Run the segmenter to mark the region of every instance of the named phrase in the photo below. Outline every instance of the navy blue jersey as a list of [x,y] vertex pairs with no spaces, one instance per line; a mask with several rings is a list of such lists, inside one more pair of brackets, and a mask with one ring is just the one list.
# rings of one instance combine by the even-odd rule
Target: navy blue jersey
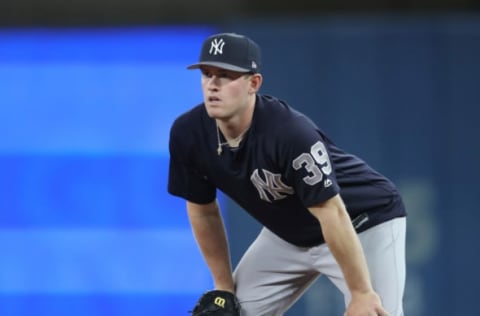
[[262,224],[285,240],[296,245],[307,247],[322,244],[324,240],[318,220],[309,212],[307,208],[340,194],[352,219],[363,218],[356,228],[358,232],[390,219],[407,215],[401,198],[392,182],[374,170],[359,158],[344,151],[335,145],[311,120],[282,101],[271,96],[257,95],[252,123],[238,148],[232,149],[225,145],[221,154],[217,153],[218,140],[215,120],[209,117],[203,103],[178,117],[171,128],[169,145],[170,153],[170,163],[168,189],[170,193],[192,202],[202,204],[212,202],[216,197],[217,188],[222,191]]

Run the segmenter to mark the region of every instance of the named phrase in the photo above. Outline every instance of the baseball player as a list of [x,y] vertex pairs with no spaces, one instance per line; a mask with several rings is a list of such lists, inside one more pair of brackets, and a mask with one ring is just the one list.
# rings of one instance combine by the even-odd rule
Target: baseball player
[[[406,213],[401,197],[392,182],[372,168],[362,160],[338,147],[312,120],[277,98],[259,93],[263,78],[260,72],[260,47],[247,36],[230,33],[209,36],[202,45],[199,62],[187,68],[200,69],[203,102],[177,118],[170,130],[170,163],[168,189],[170,193],[186,200],[186,208],[194,236],[211,273],[215,288],[203,294],[192,311],[194,315],[282,316],[316,279],[323,275],[329,278],[344,295],[346,307],[345,316],[403,316],[402,303],[405,279],[405,247]],[[258,236],[245,253],[233,273],[224,225],[216,198],[216,189],[223,192],[263,225]]]

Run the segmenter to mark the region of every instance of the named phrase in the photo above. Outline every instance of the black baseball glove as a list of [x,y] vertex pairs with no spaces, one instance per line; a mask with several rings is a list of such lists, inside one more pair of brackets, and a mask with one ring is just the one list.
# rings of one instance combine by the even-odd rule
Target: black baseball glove
[[216,290],[212,290],[207,292],[202,295],[191,313],[192,313],[192,316],[240,316],[240,306],[238,301],[234,294],[227,291]]

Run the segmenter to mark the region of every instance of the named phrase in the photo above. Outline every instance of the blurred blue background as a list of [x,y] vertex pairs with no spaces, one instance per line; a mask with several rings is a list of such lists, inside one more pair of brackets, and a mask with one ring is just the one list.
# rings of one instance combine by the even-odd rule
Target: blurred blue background
[[197,58],[197,48],[212,29],[205,27],[177,28],[75,29],[12,29],[0,31],[0,148],[0,315],[171,315],[181,311],[187,312],[199,294],[211,286],[209,276],[192,238],[185,215],[183,202],[166,194],[169,128],[175,117],[200,100],[200,91],[196,89],[186,92],[185,87],[197,86],[199,79],[195,73],[185,71],[185,65]]
[[[480,14],[453,12],[405,14],[386,12],[355,14],[318,10],[300,13],[292,4],[275,6],[273,11],[247,1],[226,1],[200,5],[192,2],[181,12],[161,2],[140,1],[136,6],[121,1],[119,7],[103,16],[102,5],[72,3],[68,9],[44,0],[43,5],[8,0],[0,5],[0,188],[0,316],[56,315],[187,315],[200,294],[211,287],[211,280],[191,234],[182,201],[166,194],[169,128],[175,117],[201,101],[198,71],[185,71],[185,66],[197,58],[202,39],[213,32],[230,31],[248,34],[262,46],[264,59],[262,92],[283,98],[296,108],[311,116],[340,146],[360,156],[397,183],[405,199],[409,212],[407,251],[408,272],[405,299],[406,316],[475,314],[480,278],[476,271],[480,262],[477,205],[480,151],[478,118],[480,114]],[[328,281],[321,278],[288,312],[288,316],[343,315],[343,299]],[[220,195],[231,243],[232,259],[235,264],[261,228],[231,201]]]

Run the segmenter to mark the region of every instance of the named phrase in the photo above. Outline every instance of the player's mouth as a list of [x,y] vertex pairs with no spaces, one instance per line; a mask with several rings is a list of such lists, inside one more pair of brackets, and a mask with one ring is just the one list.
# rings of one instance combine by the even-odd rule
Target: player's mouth
[[213,96],[212,96],[208,97],[209,104],[210,103],[217,103],[221,101],[221,99],[217,97]]

